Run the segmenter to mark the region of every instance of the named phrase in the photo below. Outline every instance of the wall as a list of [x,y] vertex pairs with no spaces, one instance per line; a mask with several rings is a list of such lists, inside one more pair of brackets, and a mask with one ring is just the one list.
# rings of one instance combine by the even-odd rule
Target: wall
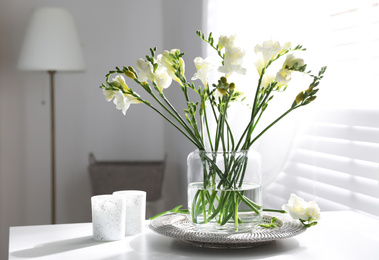
[[[165,0],[163,3],[163,44],[165,49],[169,50],[175,48],[179,49],[185,53],[184,59],[186,63],[185,66],[187,80],[189,80],[196,71],[193,61],[197,56],[202,56],[203,43],[196,34],[196,30],[201,30],[203,27],[203,0],[189,1]],[[165,122],[164,127],[164,131],[166,152],[168,156],[168,162],[164,189],[166,198],[171,198],[165,204],[168,209],[181,204],[186,209],[186,193],[187,177],[186,173],[187,169],[186,159],[188,154],[195,149],[194,145],[188,140],[172,126]],[[177,83],[175,83],[170,87],[170,91],[165,92],[167,96],[179,112],[183,111],[185,102],[184,97]],[[171,197],[172,193],[177,195],[175,197]],[[198,84],[200,81],[194,82]]]
[[[132,105],[126,117],[111,104],[107,103],[98,87],[105,79],[104,75],[116,66],[133,65],[137,59],[147,54],[150,47],[156,46],[159,50],[175,48],[186,50],[188,78],[194,74],[193,58],[199,55],[200,43],[194,31],[201,28],[202,8],[202,1],[144,0],[140,1],[122,0],[99,1],[16,0],[0,2],[0,180],[0,259],[6,258],[9,226],[50,224],[50,146],[49,87],[48,74],[43,72],[22,72],[17,70],[16,66],[22,42],[28,22],[34,9],[43,6],[59,6],[69,9],[74,18],[81,41],[87,68],[85,72],[67,73],[58,72],[55,79],[56,135],[57,223],[90,222],[90,185],[87,170],[89,153],[93,151],[98,160],[113,160],[162,159],[166,153],[169,161],[164,185],[167,190],[165,203],[167,208],[185,202],[185,193],[180,189],[185,188],[186,156],[193,148],[180,134],[146,107],[139,105]],[[172,85],[169,97],[175,99],[182,94]]]

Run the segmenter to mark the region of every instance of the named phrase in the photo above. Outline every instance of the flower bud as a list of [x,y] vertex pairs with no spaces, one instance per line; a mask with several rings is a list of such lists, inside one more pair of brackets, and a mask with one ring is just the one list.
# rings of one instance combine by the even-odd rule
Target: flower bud
[[217,88],[217,89],[222,95],[226,95],[227,93],[225,89],[221,88]]
[[120,83],[116,81],[113,81],[108,84],[111,86],[117,88],[118,88],[122,85]]
[[131,72],[136,73],[135,69],[131,66],[128,66],[128,68]]
[[296,100],[297,105],[298,104],[303,101],[303,92],[300,92],[296,97],[295,102]]
[[309,95],[313,90],[313,85],[310,85],[308,89],[306,91]]
[[313,96],[308,99],[310,103],[311,102],[314,101],[317,97],[318,96]]
[[135,79],[135,74],[133,72],[129,71],[125,71],[125,75],[128,77],[132,79]]

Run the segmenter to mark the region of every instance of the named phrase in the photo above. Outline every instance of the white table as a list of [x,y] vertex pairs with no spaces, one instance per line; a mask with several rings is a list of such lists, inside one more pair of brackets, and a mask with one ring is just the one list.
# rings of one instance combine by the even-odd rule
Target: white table
[[182,259],[200,260],[205,259],[289,259],[293,260],[326,259],[341,259],[346,260],[353,259],[364,260],[379,259],[379,220],[349,211],[342,211],[338,212],[324,212],[318,225],[295,237],[276,241],[272,243],[249,249],[211,249],[199,248],[184,244],[170,238],[154,233],[147,226],[143,234],[128,237],[122,240],[113,242],[97,242],[92,239],[92,223],[13,227],[10,228],[9,259],[61,259],[84,260],[89,259],[94,260],[98,259],[107,260],[125,259],[138,260],[163,259],[167,260]]

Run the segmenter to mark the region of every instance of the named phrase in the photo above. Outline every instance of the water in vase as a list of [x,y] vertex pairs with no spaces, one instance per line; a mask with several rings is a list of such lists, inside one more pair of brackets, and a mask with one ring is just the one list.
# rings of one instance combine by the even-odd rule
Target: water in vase
[[256,224],[260,223],[262,219],[260,213],[261,213],[262,197],[262,186],[254,183],[244,183],[239,189],[213,189],[211,188],[205,189],[203,183],[199,182],[191,183],[188,187],[188,207],[190,211],[190,217],[193,223],[200,228],[212,231],[225,231],[229,232],[242,231],[253,228]]

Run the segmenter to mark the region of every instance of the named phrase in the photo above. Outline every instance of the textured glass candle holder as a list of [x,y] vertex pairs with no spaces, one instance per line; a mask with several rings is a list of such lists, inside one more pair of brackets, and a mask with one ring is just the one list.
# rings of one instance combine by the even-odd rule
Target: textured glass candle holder
[[126,203],[125,226],[125,235],[134,235],[142,232],[144,227],[145,218],[146,212],[146,191],[130,190],[124,190],[122,191],[117,191],[113,193],[116,196],[121,196],[125,198]]
[[92,211],[93,239],[100,241],[110,241],[123,239],[125,236],[125,224],[126,202],[124,197],[117,196],[111,195],[99,195],[91,197]]

